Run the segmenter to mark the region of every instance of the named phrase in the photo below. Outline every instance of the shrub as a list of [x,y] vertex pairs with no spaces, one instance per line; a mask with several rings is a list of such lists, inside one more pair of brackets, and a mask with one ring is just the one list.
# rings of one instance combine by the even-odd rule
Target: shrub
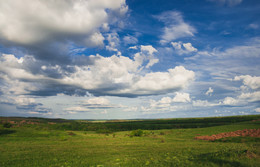
[[165,135],[165,132],[160,132],[160,135]]
[[161,143],[164,143],[165,141],[165,139],[161,139]]
[[130,137],[136,136],[140,137],[144,134],[143,130],[139,129],[137,130],[133,130],[130,135]]
[[3,127],[6,128],[11,128],[12,126],[12,124],[8,122],[7,122],[3,124]]

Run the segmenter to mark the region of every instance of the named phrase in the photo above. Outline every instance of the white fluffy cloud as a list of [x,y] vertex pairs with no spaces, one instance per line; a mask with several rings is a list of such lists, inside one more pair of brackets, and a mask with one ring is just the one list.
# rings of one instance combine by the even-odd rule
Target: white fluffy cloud
[[106,48],[107,50],[117,52],[118,55],[121,55],[121,53],[118,49],[119,45],[120,45],[120,41],[119,36],[117,33],[111,33],[107,35],[108,46],[107,44]]
[[[159,59],[155,58],[154,53],[158,52],[153,46],[149,45],[141,45],[140,48],[141,52],[136,53],[134,57],[135,61],[140,65],[147,61],[147,63],[145,67],[146,68],[148,68],[159,62]],[[137,47],[133,48],[136,49],[137,49]],[[131,49],[133,49],[132,47]]]
[[[237,106],[248,106],[251,104],[257,103],[260,102],[260,94],[259,87],[258,83],[259,77],[252,77],[248,75],[245,75],[241,76],[236,76],[234,80],[234,81],[238,81],[242,80],[243,82],[243,86],[240,87],[243,89],[240,89],[240,95],[238,95],[234,97],[226,97],[218,102],[219,103],[213,103],[209,102],[206,100],[201,100],[193,101],[193,106],[209,107],[216,106],[228,106],[232,107]],[[213,92],[213,89],[210,87],[206,93],[207,94],[209,94]]]
[[168,72],[154,72],[148,73],[144,76],[140,77],[138,81],[133,84],[132,88],[132,92],[136,93],[137,94],[159,94],[163,92],[165,92],[165,93],[174,91],[182,89],[190,82],[194,80],[195,74],[194,72],[187,70],[182,66],[178,66],[173,69],[169,69]]
[[183,54],[187,54],[193,52],[197,52],[198,50],[194,47],[193,47],[191,43],[183,43],[180,41],[178,42],[171,42],[172,47],[174,48],[177,53],[182,55]]
[[155,48],[150,45],[141,45],[141,51],[145,53],[146,52],[150,55],[151,55],[156,52],[158,52]]
[[176,92],[176,96],[171,100],[174,102],[182,102],[182,103],[186,102],[190,102],[191,101],[190,96],[188,93],[182,93]]
[[168,97],[163,97],[162,99],[161,97],[161,101],[160,99],[158,103],[163,104],[171,104],[172,102],[172,98]]
[[191,43],[183,43],[183,46],[187,51],[192,52],[196,52],[197,50],[197,49],[193,47]]
[[161,98],[158,102],[155,102],[159,104],[164,104],[179,103],[186,103],[191,101],[189,93],[184,93],[176,92],[175,96],[173,98],[169,97],[165,97]]
[[[158,94],[165,94],[183,89],[192,81],[194,81],[195,73],[186,69],[182,66],[178,66],[165,72],[150,72],[142,68],[153,65],[151,62],[152,58],[148,58],[148,62],[144,61],[146,54],[141,53],[135,56],[134,60],[123,56],[117,56],[105,57],[98,55],[94,56],[94,55],[87,57],[92,64],[79,66],[76,65],[65,67],[73,69],[72,71],[66,71],[58,65],[50,66],[52,65],[46,65],[40,66],[35,64],[40,64],[41,62],[37,61],[29,56],[25,57],[23,61],[20,59],[12,55],[2,55],[0,58],[0,78],[8,84],[6,91],[16,94],[24,93],[29,94],[33,92],[42,92],[47,93],[51,90],[53,94],[58,93],[68,93],[68,91],[79,91],[84,90],[97,95],[133,96],[138,96]],[[152,46],[143,46],[142,50],[148,52],[148,57],[156,51]],[[17,83],[25,86],[20,86],[16,91]],[[54,73],[51,76],[48,72]],[[30,66],[34,68],[30,70]]]
[[150,99],[148,106],[142,106],[141,109],[144,113],[148,113],[152,114],[157,113],[165,113],[174,111],[181,110],[185,109],[189,104],[187,103],[191,101],[190,96],[188,93],[182,93],[176,92],[176,93],[175,97],[171,98],[172,97],[163,97],[159,100],[158,101]]
[[260,77],[253,76],[247,75],[240,75],[242,76],[237,76],[233,79],[236,81],[238,81],[242,80],[244,85],[244,86],[248,87],[252,89],[259,89],[260,87]]
[[99,28],[107,24],[109,21],[111,11],[118,11],[118,13],[125,13],[127,9],[125,4],[125,0],[87,0],[89,1],[75,0],[58,1],[48,0],[7,0],[9,1],[0,0],[0,7],[0,38],[13,43],[22,44],[31,44],[39,42],[44,42],[54,40],[70,40],[81,41],[81,44],[90,45],[99,45],[103,43],[103,37],[99,30]]
[[260,91],[255,91],[257,92],[247,93],[242,93],[238,98],[245,101],[250,102],[260,102]]
[[227,97],[223,99],[218,102],[210,102],[207,100],[196,100],[192,101],[192,105],[196,107],[208,107],[223,106],[235,106],[239,104],[240,106],[241,104],[243,102],[238,99],[236,99],[232,97]]
[[231,97],[226,97],[223,101],[223,102],[219,104],[228,105],[232,105],[230,106],[237,105],[239,102],[240,101]]
[[247,93],[242,93],[238,96],[234,98],[232,97],[227,97],[223,99],[225,100],[220,101],[219,104],[220,105],[238,106],[239,106],[248,104],[246,105],[250,104],[248,103],[260,102],[260,91],[255,91],[257,92]]
[[187,70],[182,66],[178,66],[173,69],[169,69],[168,72],[152,72],[142,75],[138,74],[138,69],[140,69],[141,65],[139,61],[134,61],[126,57],[120,56],[119,57],[115,56],[109,57],[107,58],[99,56],[92,56],[95,62],[94,66],[80,67],[76,67],[76,72],[69,76],[64,78],[63,82],[68,84],[79,85],[83,88],[88,90],[95,89],[104,89],[109,94],[119,95],[122,94],[143,95],[156,94],[166,93],[170,91],[178,90],[184,88],[189,82],[193,80],[195,75],[194,72]]
[[194,36],[194,34],[196,31],[194,27],[193,27],[189,24],[185,22],[181,13],[176,11],[169,11],[171,12],[166,12],[156,17],[161,21],[164,22],[166,26],[164,27],[162,36],[161,37],[161,41],[160,41],[162,44],[167,43],[171,41],[175,40],[179,38],[188,37]]

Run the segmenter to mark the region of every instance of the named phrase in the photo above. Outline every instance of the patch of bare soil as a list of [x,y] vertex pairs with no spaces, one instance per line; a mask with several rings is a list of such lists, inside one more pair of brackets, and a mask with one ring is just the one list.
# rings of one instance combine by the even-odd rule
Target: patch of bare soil
[[67,132],[67,134],[71,136],[75,136],[76,134],[72,132]]
[[202,140],[214,141],[218,139],[229,137],[236,137],[241,136],[246,137],[244,136],[255,137],[260,137],[260,129],[245,129],[243,130],[238,130],[233,132],[229,132],[217,134],[209,136],[196,136],[195,139]]

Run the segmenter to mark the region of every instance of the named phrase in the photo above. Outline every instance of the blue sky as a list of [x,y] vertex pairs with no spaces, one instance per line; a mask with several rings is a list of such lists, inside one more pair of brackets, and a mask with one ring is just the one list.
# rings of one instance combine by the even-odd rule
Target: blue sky
[[69,0],[65,1],[33,0],[14,0],[6,1],[0,0],[0,116],[22,116],[79,119],[120,119],[153,118],[198,117],[256,114],[260,114],[260,2],[256,0],[149,0]]

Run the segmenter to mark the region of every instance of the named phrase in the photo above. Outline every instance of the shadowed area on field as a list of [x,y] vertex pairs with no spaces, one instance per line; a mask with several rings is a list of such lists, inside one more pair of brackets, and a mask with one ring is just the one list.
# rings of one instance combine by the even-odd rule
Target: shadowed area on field
[[11,134],[17,132],[14,130],[4,129],[0,129],[0,136],[5,135]]
[[234,161],[223,159],[223,157],[237,157],[246,156],[247,150],[239,150],[241,151],[235,150],[221,150],[223,151],[219,151],[211,153],[201,154],[194,159],[198,162],[202,162],[200,163],[205,164],[203,163],[207,164],[212,163],[219,166],[233,166],[240,167],[244,167],[247,165],[241,164],[241,163],[234,160]]

